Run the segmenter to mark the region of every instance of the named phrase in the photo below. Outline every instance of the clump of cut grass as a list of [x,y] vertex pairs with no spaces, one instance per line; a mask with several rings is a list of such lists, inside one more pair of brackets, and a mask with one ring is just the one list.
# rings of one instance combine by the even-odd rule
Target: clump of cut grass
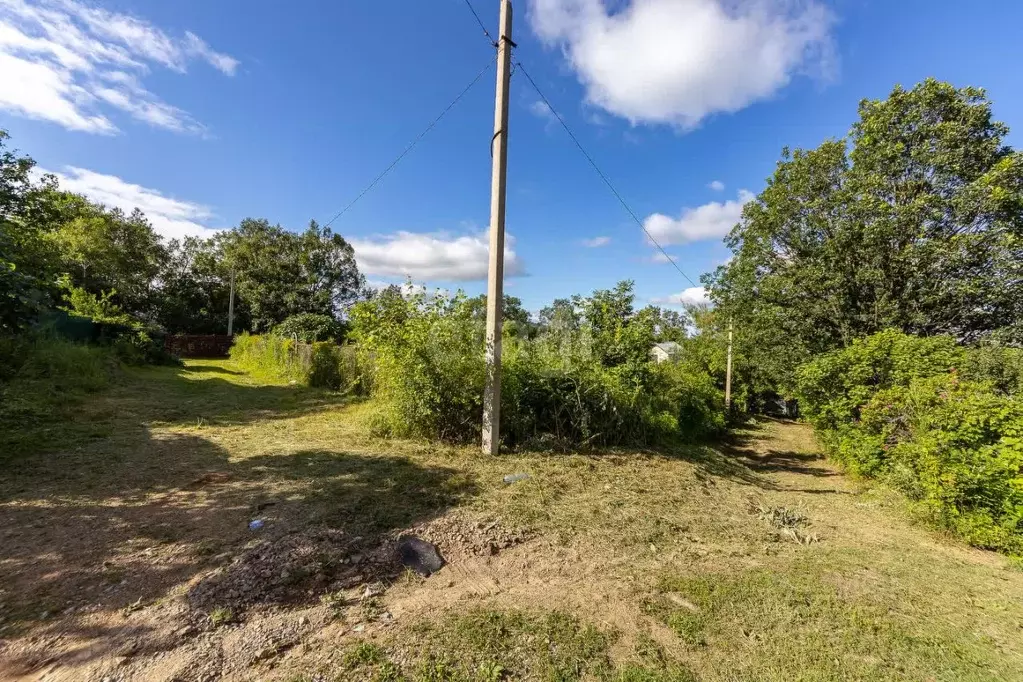
[[208,615],[209,623],[215,628],[232,623],[235,619],[235,615],[232,609],[225,607],[216,607]]
[[783,536],[798,544],[807,545],[816,543],[820,541],[819,537],[815,534],[805,532],[801,529],[809,525],[809,518],[800,511],[781,506],[766,506],[762,504],[754,504],[751,509],[752,513],[756,514],[760,519],[778,529]]

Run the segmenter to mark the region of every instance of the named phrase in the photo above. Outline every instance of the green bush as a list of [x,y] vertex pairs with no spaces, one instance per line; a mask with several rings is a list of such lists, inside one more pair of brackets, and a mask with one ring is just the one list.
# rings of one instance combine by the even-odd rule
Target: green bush
[[[584,325],[581,329],[541,334],[534,339],[506,334],[503,341],[502,370],[501,439],[507,446],[553,440],[567,444],[617,445],[658,443],[682,437],[700,437],[724,427],[723,399],[709,375],[686,365],[648,363],[649,338],[637,330],[616,334],[620,358],[608,360],[608,354],[596,351],[591,329]],[[481,430],[485,377],[483,320],[475,314],[471,300],[459,295],[451,299],[419,295],[408,298],[392,292],[354,307],[352,336],[376,358],[376,391],[385,408],[376,431],[395,435],[463,442],[477,441]]]
[[1023,393],[1023,348],[987,344],[976,348],[967,349],[965,360],[961,366],[960,374],[966,379],[991,382],[996,390],[1006,395],[1018,395]]
[[[59,283],[64,292],[67,306],[60,309],[71,317],[91,324],[91,341],[110,346],[121,361],[133,365],[155,364],[160,365],[181,365],[180,360],[169,353],[165,348],[163,331],[152,325],[143,322],[123,312],[112,300],[117,291],[102,292],[98,297],[82,288],[73,286],[66,274]],[[59,334],[59,325],[53,329]]]
[[975,546],[1023,554],[1023,398],[1014,394],[1019,387],[1018,354],[1013,348],[958,348],[950,337],[918,338],[888,331],[871,337],[809,363],[798,371],[803,408],[811,416],[829,453],[855,474],[881,479],[905,493],[937,525],[948,529]]
[[294,383],[359,395],[367,395],[372,387],[373,373],[370,361],[354,346],[338,346],[331,342],[306,344],[274,334],[258,336],[245,333],[235,338],[229,356],[244,369],[256,376],[274,381]]
[[346,335],[346,326],[328,315],[309,313],[290,316],[274,328],[273,333],[282,337],[296,339],[304,343],[329,342],[342,343]]
[[910,336],[894,330],[887,330],[872,336],[856,340],[848,347],[822,355],[797,370],[797,392],[803,414],[819,429],[830,430],[857,421],[861,407],[867,403],[875,393],[893,386],[906,385],[913,379],[944,374],[961,365],[965,357],[965,351],[957,345],[953,338],[946,336],[927,338]]
[[946,527],[976,546],[1023,554],[1023,401],[995,393],[991,384],[961,381],[954,374],[910,381],[909,386],[896,387],[880,392],[863,408],[858,435],[864,436],[856,447],[842,454],[869,463],[871,473],[885,478],[919,504],[936,524]]
[[17,337],[0,336],[0,446],[16,447],[20,437],[31,433],[31,427],[61,420],[67,408],[77,404],[87,395],[107,387],[119,363],[109,348],[82,345],[43,335],[27,335]]
[[253,335],[243,333],[236,337],[230,351],[230,358],[242,368],[257,377],[274,381],[285,382],[306,383],[311,364],[311,350],[308,345],[299,343],[291,339],[271,334],[267,335]]

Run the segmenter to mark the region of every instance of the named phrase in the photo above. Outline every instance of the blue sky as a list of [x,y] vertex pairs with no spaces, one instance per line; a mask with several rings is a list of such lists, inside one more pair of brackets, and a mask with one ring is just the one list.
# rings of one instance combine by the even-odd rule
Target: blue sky
[[[67,186],[111,205],[140,205],[167,236],[223,229],[250,215],[301,230],[313,217],[323,223],[355,197],[492,59],[492,50],[462,0],[351,0],[336,3],[209,0],[0,0],[0,126],[46,170],[59,173]],[[848,131],[861,97],[883,97],[895,83],[910,85],[928,76],[988,88],[998,119],[1023,128],[1023,91],[1018,74],[1023,3],[1010,1],[866,0],[519,0],[515,5],[516,54],[637,213],[694,280],[729,257],[720,240],[745,200],[761,190],[783,147],[808,147]],[[690,286],[654,249],[544,108],[521,73],[512,82],[508,214],[511,277],[505,290],[535,310],[552,299],[634,278],[640,301],[674,302]],[[358,260],[371,281],[403,281],[405,271],[428,285],[482,292],[486,258],[494,75],[492,67],[419,146],[332,228],[356,244]],[[497,0],[472,0],[484,21],[496,33]]]

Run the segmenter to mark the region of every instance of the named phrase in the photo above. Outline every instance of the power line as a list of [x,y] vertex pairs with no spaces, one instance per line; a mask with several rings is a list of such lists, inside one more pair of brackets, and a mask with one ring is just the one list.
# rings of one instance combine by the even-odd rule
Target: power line
[[699,287],[679,266],[672,256],[658,243],[602,170],[598,166],[593,158],[586,150],[560,114],[553,107],[548,99],[523,65],[521,61],[517,61],[516,65],[522,72],[549,110],[557,119],[583,155],[636,223],[640,227],[650,240],[685,279],[694,286]]
[[481,29],[492,45],[496,47],[498,43],[494,39],[472,4],[471,0],[464,0],[467,6],[475,18]]
[[328,227],[348,211],[369,192],[431,131],[450,110],[454,108],[469,91],[482,77],[496,60],[496,54],[465,88],[451,102],[403,151],[346,206],[329,220],[323,227]]

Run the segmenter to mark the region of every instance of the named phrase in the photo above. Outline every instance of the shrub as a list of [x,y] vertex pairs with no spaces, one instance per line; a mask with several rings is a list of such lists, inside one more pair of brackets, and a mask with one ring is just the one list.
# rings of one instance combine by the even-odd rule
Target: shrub
[[[65,275],[59,282],[67,303],[61,310],[74,319],[85,320],[91,323],[89,333],[91,341],[110,346],[121,361],[133,365],[155,364],[162,365],[181,365],[180,360],[169,353],[165,347],[163,331],[152,325],[147,324],[123,312],[112,300],[117,291],[102,292],[98,297],[82,288],[73,286],[69,277]],[[60,335],[62,326],[54,324],[52,329]]]
[[[620,334],[619,340],[634,338],[636,348],[626,347],[620,363],[608,361],[606,353],[596,353],[589,328],[544,334],[532,339],[505,334],[502,367],[501,437],[506,446],[550,438],[569,444],[617,445],[657,443],[683,436],[700,437],[723,427],[722,397],[708,374],[686,365],[653,365],[647,361],[648,341],[641,333]],[[352,313],[354,338],[376,358],[376,391],[384,406],[384,416],[377,420],[376,431],[401,436],[469,442],[480,438],[485,380],[483,319],[473,314],[472,302],[461,294],[451,299],[418,295],[406,298],[394,292],[357,305]]]
[[950,530],[975,546],[1023,554],[1023,398],[1013,395],[1019,386],[1019,354],[1013,349],[996,348],[962,349],[950,337],[918,338],[888,331],[855,343],[846,349],[827,354],[801,368],[798,373],[803,403],[829,453],[857,475],[880,478],[905,493],[933,523]]
[[295,339],[304,343],[324,342],[328,341],[338,343],[343,342],[347,332],[346,326],[342,323],[327,315],[310,313],[304,313],[289,317],[274,328],[273,333],[282,337]]
[[310,346],[276,335],[253,335],[243,333],[234,339],[229,355],[238,365],[255,376],[272,381],[306,383],[309,372],[311,359]]
[[312,387],[326,388],[356,395],[368,395],[372,388],[373,380],[372,361],[354,345],[339,346],[329,341],[311,344],[310,365],[306,381]]
[[354,346],[339,346],[330,342],[307,344],[273,334],[260,336],[244,333],[235,339],[229,356],[244,369],[261,378],[282,382],[293,382],[305,385],[360,395],[368,395],[373,383],[373,372],[368,359]]
[[906,385],[913,379],[941,375],[962,364],[966,353],[949,335],[927,338],[913,337],[894,330],[887,330],[863,339],[857,339],[848,347],[822,355],[797,370],[797,391],[803,413],[819,429],[834,429],[857,420],[860,408],[867,403],[876,392],[893,386]]
[[951,530],[976,546],[1018,553],[1023,550],[1023,401],[996,393],[990,384],[961,381],[954,374],[911,381],[908,386],[895,387],[878,393],[863,409],[861,427],[847,436],[858,437],[858,446],[844,450],[843,457],[874,475],[882,476],[923,508],[932,521]]
[[974,348],[967,350],[965,359],[961,367],[962,378],[991,382],[996,391],[1006,395],[1018,395],[1023,393],[1023,349],[989,344]]

